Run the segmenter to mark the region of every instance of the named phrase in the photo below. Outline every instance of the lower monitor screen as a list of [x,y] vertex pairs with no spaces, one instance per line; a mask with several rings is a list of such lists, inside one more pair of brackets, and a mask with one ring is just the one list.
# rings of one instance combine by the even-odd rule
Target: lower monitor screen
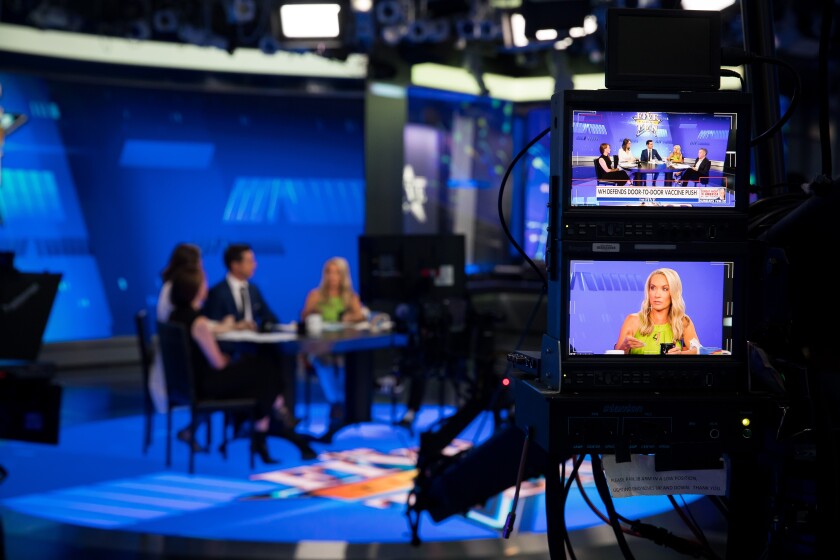
[[[682,298],[685,303],[685,312],[694,324],[701,347],[699,353],[709,355],[730,355],[732,350],[732,326],[734,262],[686,261],[596,260],[572,259],[569,270],[568,343],[565,351],[568,356],[581,355],[606,354],[618,342],[622,325],[627,315],[639,312],[645,297],[646,283],[651,272],[662,267],[676,270],[682,285]],[[672,296],[678,296],[672,288]]]

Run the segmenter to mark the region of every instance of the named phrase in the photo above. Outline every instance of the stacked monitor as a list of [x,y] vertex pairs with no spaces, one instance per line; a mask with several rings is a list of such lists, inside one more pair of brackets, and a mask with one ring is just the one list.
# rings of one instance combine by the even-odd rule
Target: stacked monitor
[[[653,238],[680,241],[740,241],[746,238],[746,218],[749,202],[750,105],[748,95],[736,92],[652,93],[600,90],[596,91],[568,91],[555,94],[552,100],[552,179],[559,179],[564,235],[570,239],[626,240],[630,238],[643,240]],[[609,144],[614,161],[625,138],[631,140],[631,155],[641,160],[648,140],[664,161],[679,145],[684,156],[683,163],[640,163],[621,167],[630,181],[598,181],[595,166],[602,144]],[[712,166],[694,181],[683,181],[681,176],[696,160],[702,148]]]
[[[749,193],[750,107],[748,96],[737,92],[690,92],[576,91],[557,92],[552,99],[550,206],[546,258],[549,281],[548,321],[542,349],[543,361],[541,377],[546,384],[561,391],[642,390],[738,391],[746,385],[746,297],[747,263],[746,230]],[[687,314],[695,324],[700,344],[697,355],[632,355],[613,352],[626,316],[640,311],[650,273],[659,268],[675,269],[681,279]],[[663,160],[680,144],[685,157],[683,165],[626,165],[627,180],[599,181],[595,167],[603,145],[610,144],[614,156],[625,138],[631,139],[633,157],[640,159],[649,139]],[[711,163],[709,170],[689,182],[677,176],[693,165],[702,147]]]

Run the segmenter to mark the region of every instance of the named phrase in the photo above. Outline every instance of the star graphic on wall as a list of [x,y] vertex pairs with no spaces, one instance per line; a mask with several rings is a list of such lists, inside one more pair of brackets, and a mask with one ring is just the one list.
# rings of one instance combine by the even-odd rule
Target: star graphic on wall
[[416,176],[412,165],[405,165],[403,172],[403,186],[404,196],[402,208],[404,214],[412,214],[420,223],[425,223],[427,218],[424,206],[427,201],[426,190],[428,180],[424,177]]

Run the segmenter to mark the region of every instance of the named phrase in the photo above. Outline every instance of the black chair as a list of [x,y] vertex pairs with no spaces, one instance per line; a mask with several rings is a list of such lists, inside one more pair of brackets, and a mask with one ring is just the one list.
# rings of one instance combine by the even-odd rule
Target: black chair
[[[193,366],[189,334],[182,324],[158,321],[157,326],[158,341],[165,373],[168,399],[166,465],[171,467],[172,427],[172,412],[175,407],[188,406],[190,410],[190,433],[195,437],[196,430],[202,417],[207,417],[216,412],[225,413],[224,430],[226,433],[232,417],[237,413],[239,417],[246,415],[250,418],[250,427],[255,423],[254,413],[257,399],[251,398],[219,399],[202,397],[199,393]],[[194,474],[194,464],[195,446],[189,446],[189,473]],[[254,454],[249,452],[250,468],[254,468]],[[209,433],[211,422],[207,421],[208,447],[211,438]],[[226,448],[227,436],[225,432],[222,450]]]
[[600,165],[600,158],[596,158],[593,160],[594,164],[596,173],[597,185],[601,186],[602,185],[612,185],[613,183],[604,179],[604,172]]
[[[695,178],[687,179],[683,179],[684,171],[680,174],[680,177],[676,181],[681,181],[685,187],[690,183],[694,183],[695,186],[701,185],[708,186],[711,172],[710,168],[705,175]],[[696,159],[695,162],[696,165]]]
[[[614,179],[610,179],[606,177],[606,172],[602,168],[600,164],[600,158],[596,158],[593,160],[596,172],[597,184],[599,186],[613,186],[620,183],[623,185],[624,181],[618,181]],[[617,169],[617,156],[614,156],[614,161]]]
[[153,354],[151,340],[148,334],[148,319],[146,309],[141,309],[136,313],[134,318],[142,372],[141,376],[143,397],[144,427],[142,445],[143,453],[146,454],[152,442],[152,438],[153,420],[155,411],[149,387],[149,377],[153,359]]

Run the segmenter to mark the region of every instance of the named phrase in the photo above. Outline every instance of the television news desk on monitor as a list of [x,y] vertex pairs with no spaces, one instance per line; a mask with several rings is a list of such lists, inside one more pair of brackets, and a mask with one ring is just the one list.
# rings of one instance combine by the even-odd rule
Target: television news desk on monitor
[[[374,351],[383,349],[405,347],[409,341],[405,334],[389,331],[376,332],[350,327],[344,328],[327,328],[318,336],[281,332],[258,333],[249,331],[232,331],[218,335],[217,340],[246,343],[269,344],[276,344],[279,350],[288,358],[286,367],[295,368],[295,357],[299,354],[342,354],[345,358],[345,412],[344,425],[371,421],[371,414],[374,368]],[[295,403],[286,403],[291,407]]]
[[564,518],[556,505],[563,503],[563,485],[556,467],[573,455],[614,455],[617,462],[629,461],[631,454],[655,454],[656,471],[720,468],[722,457],[727,459],[728,478],[729,518],[726,558],[759,558],[766,544],[769,515],[765,515],[772,484],[769,462],[764,455],[769,454],[768,445],[778,433],[784,418],[784,404],[778,397],[761,394],[635,393],[627,391],[596,394],[561,393],[549,388],[538,380],[525,375],[514,378],[515,424],[531,436],[530,441],[546,450],[550,459],[546,477],[547,536],[552,559],[565,558],[560,524]]
[[[580,239],[650,242],[668,240],[746,242],[749,211],[751,104],[750,95],[737,92],[681,92],[661,93],[597,90],[568,90],[552,95],[552,111],[548,247],[556,247],[557,241]],[[680,171],[680,165],[641,163],[624,169],[632,179],[631,185],[599,185],[593,163],[606,143],[615,152],[623,137],[641,144],[652,139],[661,155],[669,153],[679,144],[689,164],[702,148],[713,167],[707,177],[683,187],[667,184],[667,175]],[[643,185],[649,173],[662,174],[657,185]],[[597,226],[620,225],[620,234],[611,234]],[[675,224],[679,224],[677,235],[671,234]],[[552,257],[548,248],[546,261]]]

